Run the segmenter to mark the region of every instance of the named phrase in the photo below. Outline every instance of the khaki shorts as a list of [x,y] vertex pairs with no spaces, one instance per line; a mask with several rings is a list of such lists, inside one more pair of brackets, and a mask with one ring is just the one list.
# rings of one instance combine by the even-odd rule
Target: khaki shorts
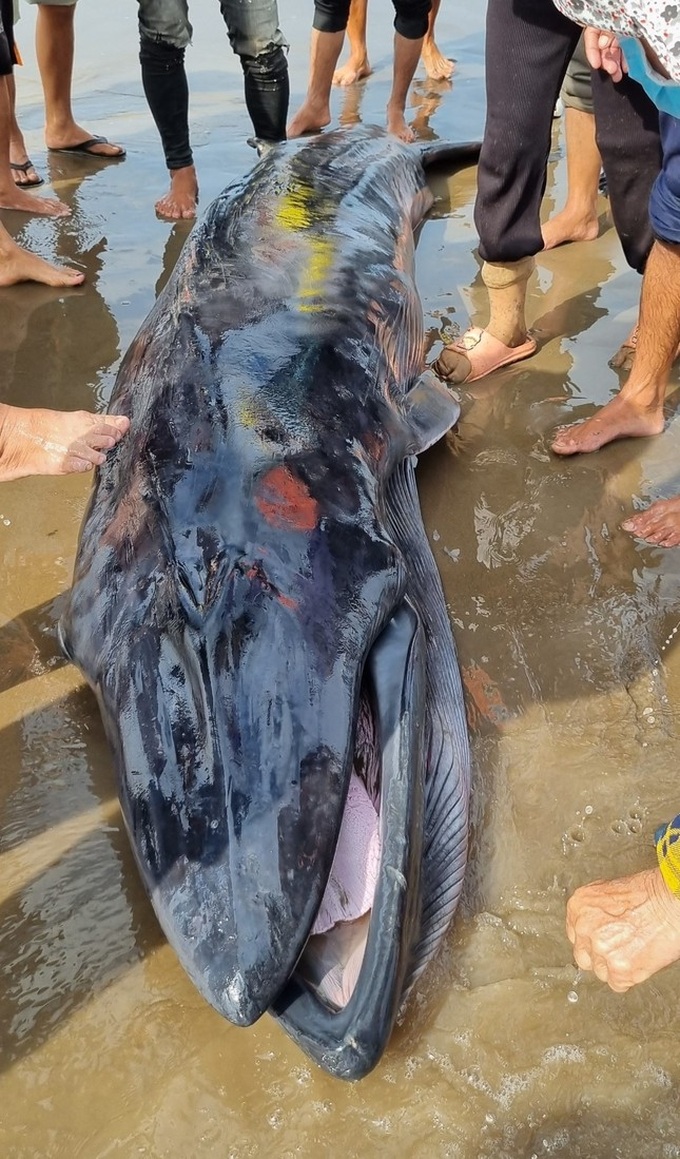
[[593,114],[591,69],[585,55],[583,37],[581,37],[568,67],[561,93],[563,106]]

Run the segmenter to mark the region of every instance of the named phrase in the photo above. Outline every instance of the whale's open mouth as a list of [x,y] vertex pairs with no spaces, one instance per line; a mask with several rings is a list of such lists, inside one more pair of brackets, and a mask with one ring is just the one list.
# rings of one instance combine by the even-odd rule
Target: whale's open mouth
[[312,930],[292,978],[276,1001],[272,1011],[304,1049],[335,1075],[351,1079],[364,1076],[379,1059],[398,1012],[411,952],[418,933],[420,912],[420,872],[423,838],[425,643],[421,623],[409,603],[402,602],[373,646],[365,667],[355,739],[355,761],[342,825],[329,882]]

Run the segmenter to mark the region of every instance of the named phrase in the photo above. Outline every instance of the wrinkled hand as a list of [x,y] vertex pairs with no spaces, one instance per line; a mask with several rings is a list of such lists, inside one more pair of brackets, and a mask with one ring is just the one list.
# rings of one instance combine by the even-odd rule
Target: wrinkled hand
[[584,33],[584,41],[586,56],[591,67],[602,70],[609,74],[615,83],[619,82],[628,71],[625,59],[615,34],[611,32],[602,31],[592,27],[587,27]]
[[659,869],[656,868],[613,881],[598,881],[577,889],[567,904],[567,934],[573,946],[575,960],[580,969],[591,970],[615,992],[624,992],[680,958],[680,900],[669,891]]

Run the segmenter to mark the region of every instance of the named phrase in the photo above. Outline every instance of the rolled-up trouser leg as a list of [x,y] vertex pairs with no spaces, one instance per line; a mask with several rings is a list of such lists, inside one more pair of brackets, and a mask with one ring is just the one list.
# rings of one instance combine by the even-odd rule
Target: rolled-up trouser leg
[[614,225],[620,238],[626,259],[631,267],[642,273],[653,241],[653,234],[649,219],[649,204],[652,187],[660,171],[661,153],[658,112],[640,85],[626,76],[615,85],[607,75],[594,70],[592,80],[597,142],[606,176]]
[[655,238],[672,245],[680,245],[680,120],[665,113],[660,113],[660,124],[663,159],[662,169],[652,189],[649,208],[650,220]]
[[479,163],[475,221],[480,239],[479,253],[486,262],[511,263],[535,254],[543,248],[540,220],[540,208],[545,188],[554,107],[581,29],[545,0],[488,0],[486,48],[487,117]]
[[333,33],[342,32],[346,30],[349,17],[350,5],[351,0],[314,0],[314,10],[313,27],[315,31]]
[[183,168],[194,164],[190,143],[188,113],[189,93],[184,61],[185,49],[142,35],[140,39],[140,59],[143,87],[151,113],[160,135],[168,170]]
[[409,40],[417,40],[424,37],[428,28],[428,18],[432,5],[431,0],[394,0],[395,15],[394,28],[398,34]]

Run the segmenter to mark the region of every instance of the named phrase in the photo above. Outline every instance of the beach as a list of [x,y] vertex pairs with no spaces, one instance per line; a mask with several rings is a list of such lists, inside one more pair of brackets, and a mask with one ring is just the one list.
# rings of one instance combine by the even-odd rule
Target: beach
[[[564,929],[565,899],[577,885],[654,865],[653,831],[678,812],[679,553],[635,543],[619,526],[630,512],[679,491],[680,431],[669,395],[666,430],[659,438],[622,441],[594,455],[560,460],[548,450],[556,426],[585,417],[619,390],[620,378],[606,363],[635,322],[640,280],[627,266],[602,196],[600,237],[540,255],[530,286],[529,321],[541,348],[535,357],[458,391],[463,413],[458,427],[420,461],[418,477],[426,528],[442,579],[464,676],[473,760],[471,852],[463,898],[443,949],[424,975],[379,1067],[358,1085],[343,1084],[315,1068],[267,1015],[249,1030],[228,1025],[197,994],[163,936],[139,880],[117,802],[114,770],[94,696],[60,651],[55,629],[69,584],[91,478],[25,479],[0,490],[0,977],[0,1152],[5,1159],[193,1159],[316,1156],[476,1159],[673,1159],[680,1154],[675,1011],[679,974],[674,966],[622,997],[576,970]],[[23,245],[86,271],[85,287],[63,292],[30,285],[0,290],[0,399],[16,405],[105,410],[124,353],[171,272],[191,225],[157,221],[153,205],[168,183],[160,146],[140,85],[135,5],[120,8],[83,0],[76,15],[75,109],[80,122],[128,148],[126,160],[112,164],[44,152],[42,102],[32,42],[35,11],[24,5],[16,36],[26,65],[17,71],[19,116],[33,162],[73,215],[59,222],[3,212],[4,224]],[[229,48],[216,2],[194,0],[194,43],[187,56],[200,210],[255,163],[239,65]],[[446,336],[485,321],[473,215],[475,168],[433,175],[434,207],[418,235],[417,274],[430,362]],[[419,68],[406,112],[420,139],[479,140],[484,124],[483,6],[444,4],[437,28],[440,47],[457,62],[452,82],[430,82]],[[373,0],[368,22],[372,77],[333,96],[333,124],[382,123],[390,84],[391,36],[384,7]],[[290,42],[292,110],[305,92],[311,7],[281,5],[281,23]],[[546,215],[565,200],[563,125],[556,118],[544,210]]]

